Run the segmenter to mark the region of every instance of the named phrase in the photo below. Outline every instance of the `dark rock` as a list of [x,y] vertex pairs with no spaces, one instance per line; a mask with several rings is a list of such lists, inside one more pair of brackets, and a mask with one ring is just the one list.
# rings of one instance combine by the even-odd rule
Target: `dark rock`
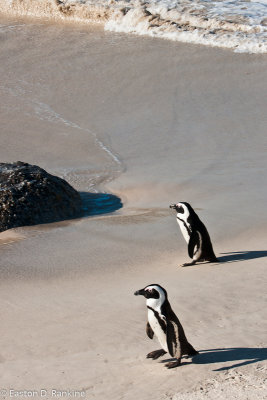
[[0,163],[0,232],[14,227],[46,223],[83,216],[82,203],[79,193],[74,189],[64,180],[48,173],[40,167],[18,161],[15,163]]

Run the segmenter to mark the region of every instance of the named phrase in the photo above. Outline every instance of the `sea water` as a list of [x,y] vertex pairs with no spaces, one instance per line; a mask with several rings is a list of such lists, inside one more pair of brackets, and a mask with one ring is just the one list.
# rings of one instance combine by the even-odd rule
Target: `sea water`
[[105,29],[110,31],[131,33],[141,35],[147,35],[177,41],[229,48],[237,52],[260,53],[267,53],[267,0],[221,0],[217,1],[209,0],[152,0],[146,1],[132,0],[7,0],[0,0],[1,11],[6,14],[37,17],[41,17],[89,23],[95,22],[104,24]]

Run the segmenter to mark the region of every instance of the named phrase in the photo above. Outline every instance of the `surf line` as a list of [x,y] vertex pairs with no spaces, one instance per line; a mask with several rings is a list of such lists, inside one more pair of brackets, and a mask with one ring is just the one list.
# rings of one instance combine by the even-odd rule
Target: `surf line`
[[34,110],[35,108],[35,112],[39,117],[40,119],[47,120],[51,122],[60,122],[67,126],[77,129],[85,131],[89,133],[94,137],[95,141],[100,148],[107,153],[118,166],[120,166],[120,169],[123,169],[122,163],[118,157],[97,137],[97,134],[88,128],[83,128],[74,122],[68,120],[64,118],[59,114],[53,110],[50,106],[45,103],[40,102],[36,101],[37,102],[34,102],[35,105]]

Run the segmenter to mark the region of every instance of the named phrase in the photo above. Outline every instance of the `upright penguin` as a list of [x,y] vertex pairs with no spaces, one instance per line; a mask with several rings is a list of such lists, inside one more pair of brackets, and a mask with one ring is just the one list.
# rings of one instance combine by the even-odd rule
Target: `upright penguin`
[[194,264],[199,261],[217,262],[219,261],[216,257],[214,253],[210,237],[208,232],[205,226],[199,218],[191,206],[191,205],[185,202],[181,202],[176,204],[171,204],[170,207],[176,210],[177,214],[176,218],[181,230],[185,240],[188,244],[188,251],[189,257],[194,260],[190,263],[186,263],[181,266],[189,266]]
[[149,338],[152,339],[155,333],[161,345],[162,349],[153,351],[147,354],[147,358],[156,359],[169,352],[171,356],[176,358],[176,361],[170,362],[165,365],[169,369],[179,366],[181,362],[181,357],[184,355],[193,356],[199,354],[187,340],[182,326],[178,318],[173,311],[168,300],[167,292],[164,288],[157,284],[147,285],[144,289],[137,290],[134,294],[137,295],[142,295],[147,299],[146,303],[148,311],[148,321],[146,327],[146,332]]

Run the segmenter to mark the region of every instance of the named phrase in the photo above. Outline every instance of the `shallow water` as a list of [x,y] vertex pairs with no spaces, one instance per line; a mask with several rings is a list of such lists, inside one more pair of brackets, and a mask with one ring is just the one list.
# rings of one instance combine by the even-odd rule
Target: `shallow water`
[[78,190],[96,192],[105,183],[111,180],[123,171],[124,167],[122,162],[94,125],[90,123],[90,107],[97,102],[97,89],[91,79],[102,79],[98,63],[87,59],[88,52],[100,50],[104,33],[86,29],[79,31],[74,26],[52,25],[42,22],[28,24],[24,21],[2,19],[0,23],[1,57],[1,74],[0,91],[1,103],[0,114],[2,125],[2,143],[0,154],[2,163],[23,160],[39,165],[51,172],[64,178]]

